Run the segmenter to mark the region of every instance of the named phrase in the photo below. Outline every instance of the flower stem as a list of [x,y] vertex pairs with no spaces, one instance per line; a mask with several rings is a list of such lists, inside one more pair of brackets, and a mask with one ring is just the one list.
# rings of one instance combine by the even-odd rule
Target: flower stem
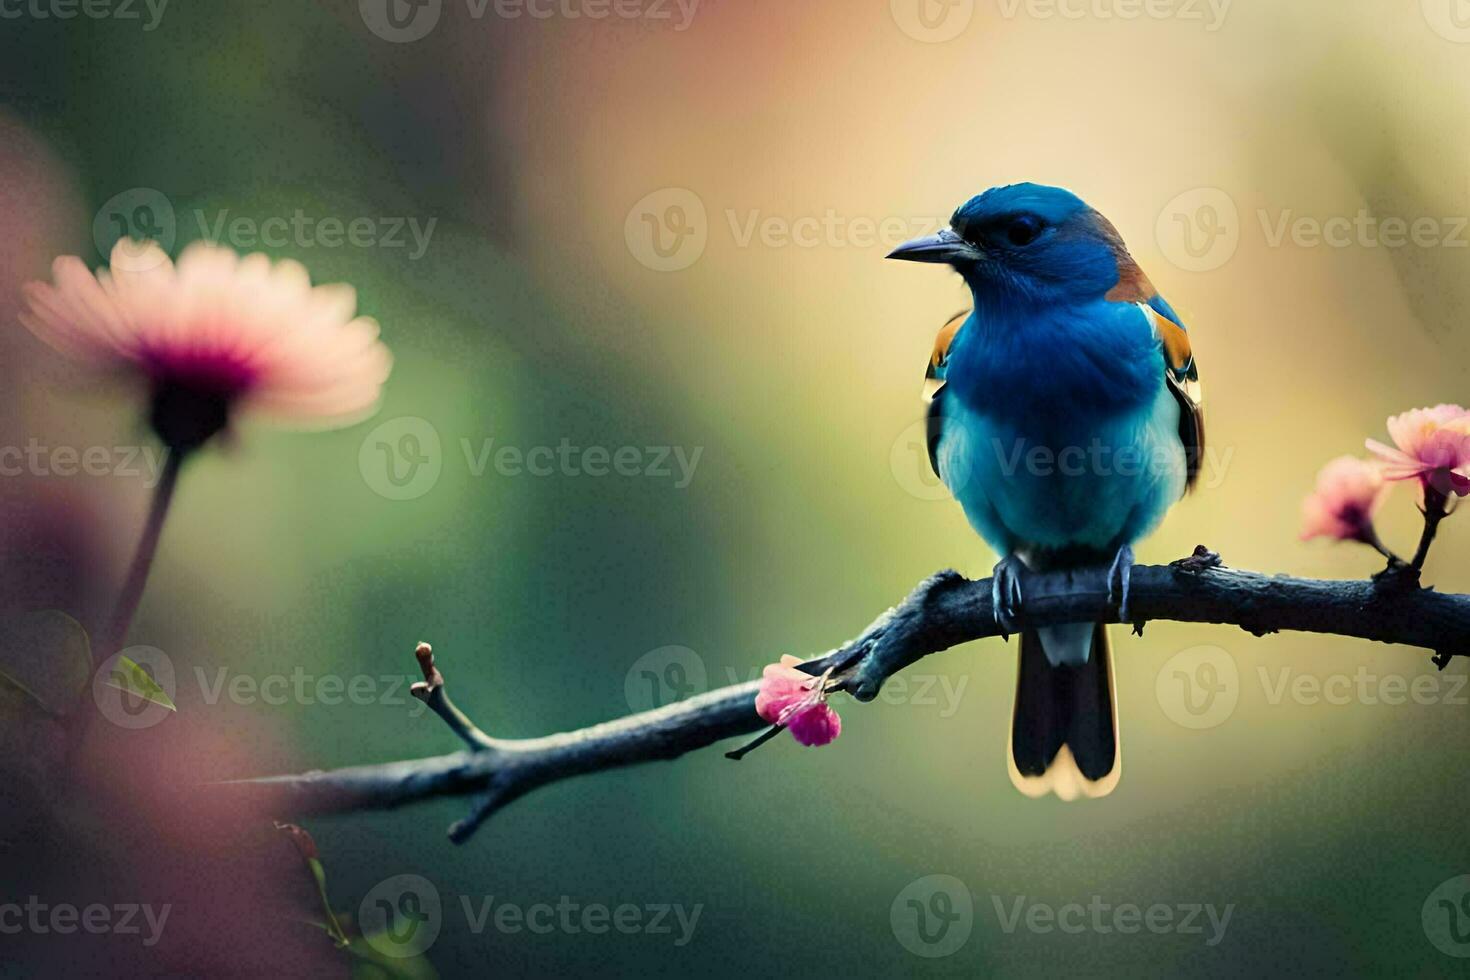
[[159,482],[155,489],[145,525],[116,604],[110,624],[103,638],[104,642],[94,652],[94,660],[101,661],[115,653],[124,644],[143,593],[157,549],[163,525],[169,509],[183,461],[186,453],[171,449],[167,454]]
[[777,724],[772,726],[756,738],[735,750],[726,753],[724,757],[736,761],[741,760],[745,755],[769,741],[785,730],[786,726],[781,724]]
[[1383,544],[1374,527],[1370,524],[1364,531],[1359,540],[1375,549],[1381,555],[1388,560],[1389,569],[1403,567],[1407,564],[1394,552]]
[[1419,544],[1410,565],[1416,572],[1421,571],[1437,532],[1438,525],[1447,514],[1447,496],[1431,486],[1426,485],[1424,490],[1425,500],[1423,511],[1425,520],[1424,527]]

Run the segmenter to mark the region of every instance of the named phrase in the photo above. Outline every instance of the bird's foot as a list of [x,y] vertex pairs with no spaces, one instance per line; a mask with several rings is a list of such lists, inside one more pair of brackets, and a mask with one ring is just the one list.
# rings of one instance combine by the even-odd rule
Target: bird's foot
[[1131,546],[1125,544],[1118,549],[1108,575],[1108,598],[1110,603],[1117,607],[1120,622],[1126,623],[1130,622],[1129,604],[1131,581],[1131,572],[1134,561],[1134,553]]
[[1213,568],[1223,567],[1223,562],[1219,553],[1212,551],[1206,546],[1202,544],[1196,546],[1192,554],[1184,558],[1172,562],[1170,567],[1176,571],[1188,574],[1200,574]]
[[1002,638],[1008,640],[1009,636],[1020,631],[1019,618],[1023,601],[1021,586],[1021,576],[1030,570],[1017,555],[1008,555],[995,565],[992,574],[992,605],[994,618],[1001,631]]

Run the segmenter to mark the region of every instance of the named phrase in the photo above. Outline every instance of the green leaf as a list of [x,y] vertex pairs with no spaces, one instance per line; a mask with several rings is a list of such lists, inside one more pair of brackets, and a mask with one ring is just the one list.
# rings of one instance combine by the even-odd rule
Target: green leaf
[[[432,964],[424,954],[404,958],[390,957],[380,952],[362,936],[354,934],[349,937],[344,952],[352,958],[351,975],[354,980],[438,980],[439,975]],[[332,928],[326,923],[314,920],[304,920],[310,925],[332,935]],[[347,913],[336,913],[332,918],[349,923],[352,917]]]
[[168,695],[141,666],[126,656],[118,655],[115,660],[111,674],[106,683],[110,686],[121,691],[132,694],[172,711],[178,710]]
[[44,610],[0,617],[0,687],[21,693],[55,718],[64,715],[86,688],[91,675],[91,651],[87,633],[76,620],[59,610]]
[[438,973],[423,953],[413,957],[399,958],[390,957],[380,952],[362,937],[353,937],[346,951],[354,957],[352,972],[353,980],[438,980]]

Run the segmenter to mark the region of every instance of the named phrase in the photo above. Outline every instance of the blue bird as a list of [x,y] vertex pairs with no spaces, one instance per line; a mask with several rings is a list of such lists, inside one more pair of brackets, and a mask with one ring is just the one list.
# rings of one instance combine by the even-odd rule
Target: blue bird
[[948,230],[901,245],[889,258],[948,264],[961,275],[973,294],[973,309],[953,317],[941,330],[927,369],[928,449],[932,467],[961,505],[974,530],[1002,557],[993,572],[994,613],[1004,633],[1019,632],[1019,674],[1009,742],[1009,770],[1013,783],[1028,796],[1097,797],[1112,792],[1122,771],[1108,632],[1102,622],[1020,629],[1022,570],[1054,571],[1107,564],[1110,598],[1126,623],[1133,544],[1154,530],[1170,507],[1196,483],[1204,441],[1198,372],[1183,322],[1143,274],[1111,222],[1066,189],[1026,183],[992,188],[956,210]]

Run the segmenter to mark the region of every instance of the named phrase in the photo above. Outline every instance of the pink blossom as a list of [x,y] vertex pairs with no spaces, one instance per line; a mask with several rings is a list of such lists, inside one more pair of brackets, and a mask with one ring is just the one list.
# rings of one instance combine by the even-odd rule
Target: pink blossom
[[111,251],[111,268],[93,273],[75,256],[62,256],[53,263],[53,283],[30,283],[24,288],[28,306],[21,321],[51,346],[104,368],[119,368],[144,380],[152,391],[152,424],[171,449],[191,450],[225,427],[233,411],[246,408],[283,421],[333,427],[370,415],[392,363],[374,319],[355,316],[356,296],[350,285],[311,285],[306,269],[292,260],[273,262],[263,253],[240,257],[229,249],[202,241],[187,247],[176,266],[156,244],[123,239]]
[[1452,493],[1462,496],[1470,494],[1470,412],[1458,405],[1442,404],[1431,408],[1417,409],[1389,418],[1386,426],[1395,445],[1391,447],[1370,438],[1365,445],[1384,463],[1383,475],[1390,480],[1418,479],[1422,488],[1431,488],[1446,496]]
[[1327,463],[1319,473],[1315,491],[1304,500],[1302,510],[1303,524],[1301,534],[1303,540],[1319,536],[1370,543],[1374,540],[1373,518],[1388,490],[1382,471],[1375,464],[1350,456],[1342,456]]
[[816,677],[795,668],[802,662],[798,657],[784,656],[779,664],[771,664],[765,667],[755,706],[759,715],[769,723],[787,726],[798,743],[807,746],[825,745],[836,739],[841,731],[840,717],[826,702],[826,675]]

